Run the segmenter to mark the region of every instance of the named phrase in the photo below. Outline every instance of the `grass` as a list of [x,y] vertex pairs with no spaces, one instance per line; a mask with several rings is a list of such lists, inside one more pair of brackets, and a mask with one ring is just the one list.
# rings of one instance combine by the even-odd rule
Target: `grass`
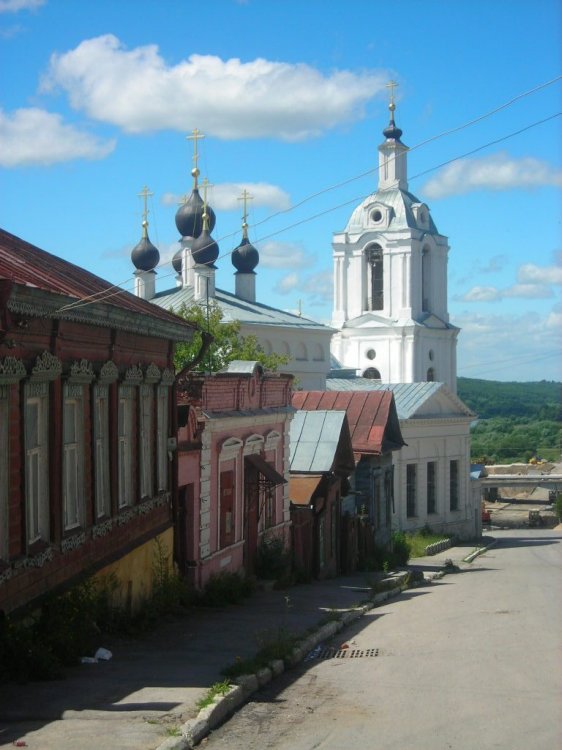
[[198,700],[196,705],[199,710],[207,707],[212,704],[216,696],[224,696],[231,690],[232,686],[229,681],[225,679],[223,681],[215,683],[210,687],[204,697]]
[[290,656],[296,643],[300,638],[296,635],[292,634],[280,627],[277,632],[272,635],[266,631],[258,636],[258,643],[261,644],[259,649],[255,656],[246,660],[238,656],[235,661],[221,670],[221,674],[228,678],[232,679],[245,674],[252,674],[268,666],[270,662],[277,660],[284,660]]
[[445,535],[441,535],[432,533],[428,533],[422,530],[413,534],[407,534],[407,540],[410,547],[410,557],[420,557],[425,556],[426,547],[449,537]]

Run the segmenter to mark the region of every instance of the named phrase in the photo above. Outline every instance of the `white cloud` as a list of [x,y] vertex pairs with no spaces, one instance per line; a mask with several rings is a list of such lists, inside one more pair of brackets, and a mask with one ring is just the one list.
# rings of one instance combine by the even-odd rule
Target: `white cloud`
[[540,267],[533,264],[525,264],[519,268],[518,275],[518,281],[524,284],[562,284],[562,265],[546,267]]
[[463,301],[469,302],[498,301],[501,299],[501,293],[496,287],[475,286],[459,298]]
[[35,10],[45,4],[47,0],[0,0],[0,13],[14,12],[18,12],[22,10]]
[[283,277],[275,284],[274,291],[280,294],[288,294],[299,286],[300,282],[300,275],[294,272]]
[[546,379],[559,381],[562,377],[562,312],[552,312],[545,316],[530,312],[518,316],[465,313],[455,316],[455,324],[461,327],[459,342],[459,374],[469,377],[481,377],[489,379],[496,379],[528,381]]
[[225,139],[273,137],[291,141],[315,136],[334,126],[362,117],[364,105],[385,87],[388,75],[383,71],[358,73],[342,70],[326,75],[309,65],[274,62],[259,58],[247,63],[237,59],[222,60],[218,56],[193,54],[176,65],[167,65],[155,44],[127,50],[116,36],[109,34],[84,41],[70,52],[52,55],[48,74],[43,78],[42,91],[61,88],[67,92],[72,106],[95,119],[111,123],[130,133],[137,133],[171,129],[183,132],[196,125],[208,134]]
[[308,302],[313,305],[318,305],[331,303],[333,296],[333,272],[326,270],[308,276],[303,286],[303,291],[306,293]]
[[294,243],[289,243],[274,241],[269,241],[259,244],[258,248],[260,255],[260,266],[267,268],[285,269],[287,268],[298,269],[309,267],[315,261],[315,257],[307,254],[301,245]]
[[[222,183],[208,187],[208,201],[214,210],[220,210],[224,211],[235,210],[242,212],[243,205],[240,197],[244,189],[250,193],[252,200],[248,201],[248,207],[266,207],[276,210],[286,210],[291,204],[289,195],[279,187],[265,183]],[[167,205],[178,205],[183,201],[183,197],[167,192],[162,198],[162,204]]]
[[100,159],[106,157],[115,147],[115,141],[104,141],[63,122],[62,117],[37,108],[17,109],[8,115],[0,109],[0,166],[11,167],[39,165],[43,166],[79,158],[92,159]]
[[[562,265],[556,253],[555,255],[556,265],[545,267],[541,267],[534,264],[524,264],[519,267],[517,274],[517,282],[504,289],[499,289],[494,286],[474,286],[463,295],[458,295],[453,298],[457,301],[472,302],[495,302],[507,298],[546,299],[554,296],[552,285],[562,284]],[[486,269],[480,269],[483,273]]]
[[457,161],[447,166],[425,184],[421,191],[428,197],[434,199],[481,190],[495,190],[499,191],[520,188],[526,189],[547,186],[562,186],[562,171],[541,160],[531,157],[517,159],[509,157],[508,153],[502,152],[482,159],[465,159]]

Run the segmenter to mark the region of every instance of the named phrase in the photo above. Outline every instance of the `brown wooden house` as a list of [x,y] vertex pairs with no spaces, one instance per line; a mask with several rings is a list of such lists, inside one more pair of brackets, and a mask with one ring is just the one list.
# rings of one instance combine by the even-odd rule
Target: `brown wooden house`
[[120,582],[124,600],[132,605],[150,590],[155,538],[171,551],[173,543],[173,512],[177,498],[173,448],[176,435],[173,358],[175,341],[191,339],[193,327],[171,314],[115,286],[0,229],[0,610],[11,612],[39,604],[43,596],[79,580],[87,573],[114,572]]

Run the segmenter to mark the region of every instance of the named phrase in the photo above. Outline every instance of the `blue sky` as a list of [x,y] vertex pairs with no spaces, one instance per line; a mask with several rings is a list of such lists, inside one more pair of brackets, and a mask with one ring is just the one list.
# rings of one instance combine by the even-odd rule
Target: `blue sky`
[[[386,82],[398,81],[396,120],[411,151],[408,163],[411,191],[428,204],[440,232],[449,238],[449,309],[452,322],[459,325],[458,374],[504,380],[562,379],[562,253],[560,215],[561,4],[556,0],[464,0],[348,0],[344,3],[321,0],[78,0],[0,0],[0,223],[8,231],[132,290],[131,249],[141,237],[142,203],[138,195],[145,184],[154,194],[149,203],[150,236],[162,255],[156,288],[162,290],[175,284],[169,261],[178,244],[174,216],[180,197],[191,190],[192,146],[184,137],[196,127],[207,135],[200,145],[201,176],[210,180],[209,200],[218,217],[213,235],[222,249],[216,285],[233,291],[234,279],[229,253],[240,241],[241,192],[246,187],[254,197],[249,206],[250,239],[260,250],[257,283],[258,300],[286,309],[302,308],[303,314],[328,323],[331,315],[332,233],[343,229],[354,206],[376,188],[378,149],[388,118]],[[496,113],[467,125],[510,102]]]

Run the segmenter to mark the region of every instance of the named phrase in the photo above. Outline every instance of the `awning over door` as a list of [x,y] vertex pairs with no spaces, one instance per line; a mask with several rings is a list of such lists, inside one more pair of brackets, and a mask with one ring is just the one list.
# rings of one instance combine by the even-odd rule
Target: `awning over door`
[[281,474],[277,472],[275,468],[268,463],[258,454],[250,454],[245,457],[246,461],[255,467],[258,471],[272,486],[276,486],[287,483],[287,481]]

